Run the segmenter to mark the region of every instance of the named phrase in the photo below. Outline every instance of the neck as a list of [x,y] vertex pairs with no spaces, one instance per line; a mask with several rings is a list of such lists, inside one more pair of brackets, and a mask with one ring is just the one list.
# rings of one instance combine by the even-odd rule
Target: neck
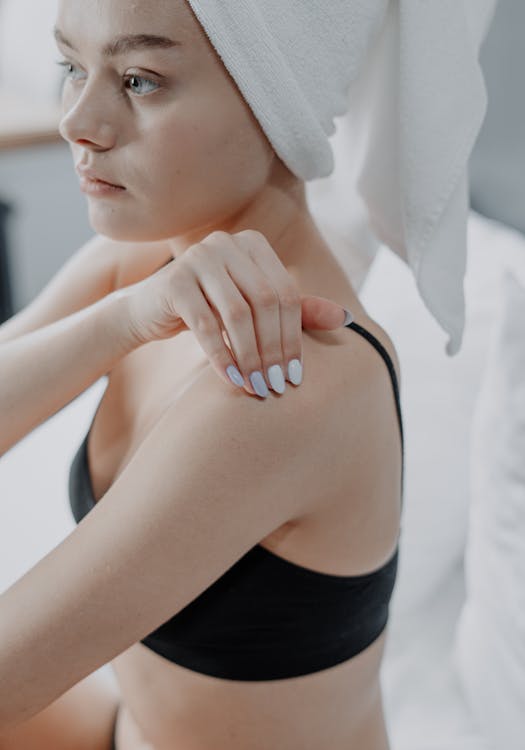
[[192,245],[201,240],[216,229],[233,234],[249,229],[261,232],[298,286],[301,294],[325,297],[346,307],[357,314],[364,312],[354,288],[314,222],[307,205],[304,181],[293,180],[283,188],[282,180],[280,185],[269,184],[256,199],[219,225],[208,227],[191,235],[174,239],[170,243],[177,257]]

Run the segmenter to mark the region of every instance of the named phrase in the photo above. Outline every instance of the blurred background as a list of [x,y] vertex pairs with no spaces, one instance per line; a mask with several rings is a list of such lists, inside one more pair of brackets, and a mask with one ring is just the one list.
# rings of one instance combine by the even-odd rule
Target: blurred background
[[[525,22],[524,0],[500,0],[480,57],[488,93],[488,111],[470,161],[471,209],[466,283],[467,321],[462,351],[452,359],[443,354],[445,335],[425,309],[407,267],[384,246],[373,262],[364,249],[349,260],[350,274],[370,315],[389,333],[399,353],[403,378],[401,393],[406,439],[406,488],[399,576],[392,604],[391,624],[382,677],[393,750],[523,750],[525,733],[525,597],[522,593],[525,574],[525,271],[525,54],[522,38]],[[0,0],[0,323],[28,304],[66,261],[93,233],[87,220],[86,199],[80,192],[68,145],[58,136],[60,75],[56,60],[60,57],[52,39],[57,0]],[[106,382],[102,379],[0,458],[0,593],[75,529],[66,498],[69,464],[88,427]],[[318,211],[323,180],[310,191],[312,213]],[[511,506],[512,523],[498,514]],[[505,544],[498,543],[498,525],[503,525]],[[99,670],[106,680],[114,679],[109,668]]]
[[0,0],[0,245],[1,249],[0,312],[2,319],[25,306],[41,289],[71,253],[93,234],[88,224],[84,198],[79,189],[69,148],[58,133],[61,70],[55,63],[60,57],[52,36],[57,0],[40,0],[36,3],[25,0]]

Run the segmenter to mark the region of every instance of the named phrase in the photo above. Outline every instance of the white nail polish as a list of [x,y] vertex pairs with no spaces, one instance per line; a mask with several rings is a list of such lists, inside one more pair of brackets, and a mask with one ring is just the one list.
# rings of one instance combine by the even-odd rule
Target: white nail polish
[[303,369],[301,363],[298,359],[294,359],[289,362],[288,368],[288,377],[291,382],[295,385],[299,385],[302,381]]
[[344,326],[348,326],[354,319],[353,314],[345,308],[343,308],[343,309],[345,313],[345,318],[343,324]]
[[261,371],[253,371],[250,376],[250,381],[253,388],[258,395],[265,398],[269,395],[269,391]]
[[280,394],[284,393],[285,389],[285,381],[283,373],[281,367],[278,365],[274,365],[268,368],[268,378],[273,389],[275,391]]
[[242,375],[234,365],[230,365],[226,371],[230,379],[234,385],[241,387],[244,385],[244,381]]

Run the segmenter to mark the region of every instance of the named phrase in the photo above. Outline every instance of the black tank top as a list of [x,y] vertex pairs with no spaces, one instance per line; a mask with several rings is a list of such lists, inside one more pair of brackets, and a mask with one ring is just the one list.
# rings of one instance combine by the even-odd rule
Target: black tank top
[[[399,544],[391,558],[378,569],[358,576],[342,576],[315,571],[287,560],[257,544],[189,604],[140,642],[163,657],[188,669],[215,677],[233,680],[258,681],[288,678],[316,672],[334,666],[359,654],[377,639],[386,626],[397,573]],[[87,459],[88,432],[72,461],[69,478],[69,497],[73,516],[78,524],[95,505]],[[401,438],[402,459],[401,500],[404,486],[404,438],[398,384],[393,364],[385,348],[370,332],[354,322],[345,326],[365,337],[378,351],[387,365],[392,381]]]

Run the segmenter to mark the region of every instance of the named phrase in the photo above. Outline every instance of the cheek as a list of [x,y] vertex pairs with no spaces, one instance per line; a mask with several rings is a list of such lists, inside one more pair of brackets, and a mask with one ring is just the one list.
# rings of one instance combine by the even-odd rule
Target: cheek
[[228,110],[225,104],[215,112],[208,104],[205,111],[191,111],[186,107],[183,114],[178,113],[156,119],[141,129],[141,136],[136,138],[126,156],[130,193],[129,202],[123,202],[115,209],[102,203],[92,203],[90,217],[94,229],[115,239],[143,241],[156,241],[190,232],[196,228],[215,224],[219,225],[237,212],[257,195],[267,182],[270,175],[273,161],[273,151],[255,120],[243,110],[233,117],[231,105]]
[[240,202],[245,202],[263,187],[270,173],[272,162],[272,150],[256,124],[243,114],[237,119],[229,117],[225,120],[211,116],[209,110],[189,119],[173,117],[157,127],[145,150],[144,171],[148,196],[155,199],[157,206],[176,206],[178,215],[185,210],[194,210],[196,202],[211,215],[215,211],[224,212],[238,210]]

